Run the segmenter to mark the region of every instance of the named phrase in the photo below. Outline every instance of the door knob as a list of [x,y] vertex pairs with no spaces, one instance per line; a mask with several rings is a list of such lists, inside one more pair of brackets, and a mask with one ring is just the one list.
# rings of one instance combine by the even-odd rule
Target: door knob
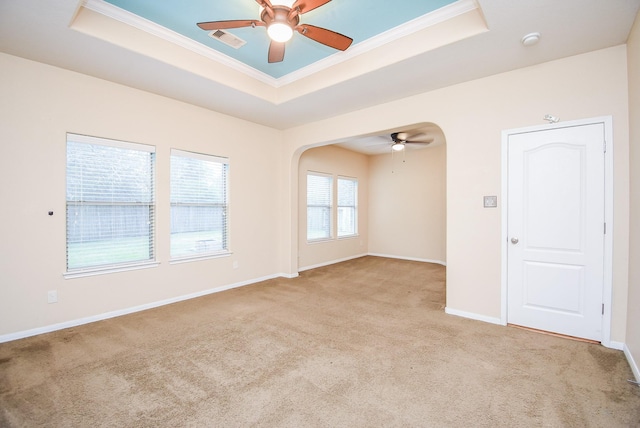
[[517,244],[519,241],[519,239],[515,237],[512,237],[511,239],[511,243],[513,244]]

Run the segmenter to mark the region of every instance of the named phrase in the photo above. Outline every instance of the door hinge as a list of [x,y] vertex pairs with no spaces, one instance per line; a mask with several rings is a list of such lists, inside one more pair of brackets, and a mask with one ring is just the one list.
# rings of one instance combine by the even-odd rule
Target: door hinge
[[606,223],[604,223],[604,234],[606,235],[607,232]]
[[603,141],[603,152],[606,153],[607,145],[606,146],[606,141],[607,140]]
[[604,315],[605,306],[603,302],[602,305],[602,315]]

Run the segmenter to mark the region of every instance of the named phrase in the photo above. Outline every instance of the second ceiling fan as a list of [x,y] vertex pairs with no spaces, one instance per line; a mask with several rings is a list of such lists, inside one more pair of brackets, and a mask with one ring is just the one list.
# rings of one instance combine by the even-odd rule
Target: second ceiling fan
[[332,0],[297,0],[290,6],[275,4],[281,2],[268,0],[255,0],[262,8],[259,20],[228,20],[201,22],[197,24],[201,29],[209,31],[230,29],[235,28],[265,26],[271,40],[268,55],[268,63],[283,62],[285,50],[285,42],[289,40],[295,31],[315,41],[338,50],[344,51],[350,46],[353,40],[345,35],[323,28],[307,24],[300,24],[300,15],[326,4]]
[[404,150],[406,144],[419,145],[426,145],[430,144],[435,140],[432,138],[428,138],[427,134],[423,133],[419,133],[414,135],[410,135],[406,132],[395,132],[391,134],[392,143],[391,147],[393,151],[400,151]]

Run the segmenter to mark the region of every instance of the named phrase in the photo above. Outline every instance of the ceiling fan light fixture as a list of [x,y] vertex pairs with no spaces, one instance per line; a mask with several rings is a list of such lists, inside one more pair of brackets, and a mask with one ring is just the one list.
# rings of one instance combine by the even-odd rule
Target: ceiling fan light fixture
[[391,146],[393,151],[402,151],[404,148],[404,144],[400,142],[396,142]]
[[293,29],[289,25],[282,23],[278,22],[274,22],[268,26],[267,31],[269,36],[273,41],[280,42],[285,42],[291,39],[293,35]]

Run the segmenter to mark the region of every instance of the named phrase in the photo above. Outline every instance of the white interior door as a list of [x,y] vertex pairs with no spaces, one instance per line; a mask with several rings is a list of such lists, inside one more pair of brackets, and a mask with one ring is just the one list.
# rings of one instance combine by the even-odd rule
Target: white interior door
[[604,178],[604,123],[580,125],[509,135],[508,144],[507,323],[594,340],[602,340],[602,312],[603,308],[605,211]]

